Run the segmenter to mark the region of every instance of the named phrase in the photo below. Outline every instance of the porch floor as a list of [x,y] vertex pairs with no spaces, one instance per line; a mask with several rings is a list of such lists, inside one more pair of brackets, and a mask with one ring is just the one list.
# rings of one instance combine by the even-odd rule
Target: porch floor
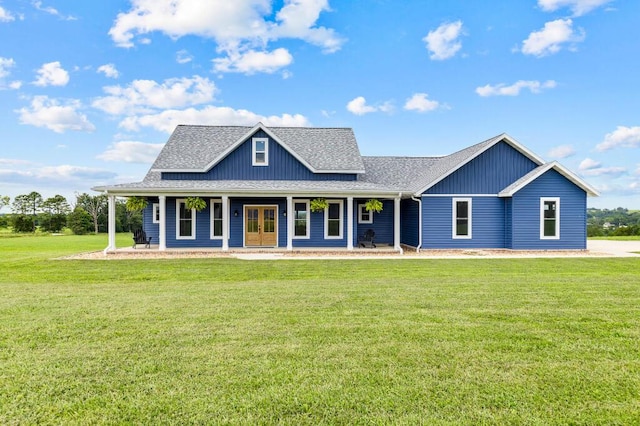
[[315,254],[334,254],[347,255],[352,254],[360,256],[369,254],[373,255],[380,254],[390,255],[397,254],[402,254],[391,245],[383,244],[377,244],[377,248],[370,248],[354,247],[352,251],[344,247],[310,248],[294,248],[290,251],[283,247],[255,247],[229,248],[227,252],[218,247],[170,248],[160,251],[158,244],[152,244],[149,249],[140,244],[136,249],[130,246],[116,248],[116,250],[110,251],[106,254],[121,254],[144,255],[145,253],[154,254],[178,254],[225,255],[232,256],[250,254]]

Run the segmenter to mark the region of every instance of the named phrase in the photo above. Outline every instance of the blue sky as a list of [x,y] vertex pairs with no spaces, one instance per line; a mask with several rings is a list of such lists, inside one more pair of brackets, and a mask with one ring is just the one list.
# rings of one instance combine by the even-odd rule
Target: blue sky
[[558,160],[602,192],[601,197],[589,199],[589,206],[640,208],[640,93],[638,81],[640,46],[637,36],[640,2],[633,0],[520,0],[516,1],[266,0],[114,0],[97,2],[62,0],[0,0],[0,123],[3,132],[0,156],[0,195],[15,196],[37,190],[46,198],[59,193],[74,202],[74,192],[89,192],[92,186],[140,181],[176,124],[213,124],[310,126],[354,128],[363,155],[425,156],[447,154],[505,132],[547,160]]

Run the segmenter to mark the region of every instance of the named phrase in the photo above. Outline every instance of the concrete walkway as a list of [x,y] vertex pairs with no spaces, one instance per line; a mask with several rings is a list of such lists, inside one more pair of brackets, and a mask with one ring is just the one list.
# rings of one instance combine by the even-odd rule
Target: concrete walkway
[[590,252],[603,254],[615,257],[640,257],[640,246],[640,241],[624,241],[602,240],[588,240],[587,247]]

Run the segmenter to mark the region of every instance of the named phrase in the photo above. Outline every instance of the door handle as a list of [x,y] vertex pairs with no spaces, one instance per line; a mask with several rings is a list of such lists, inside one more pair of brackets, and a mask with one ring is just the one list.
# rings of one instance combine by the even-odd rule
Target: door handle
[[259,224],[258,229],[258,233],[262,232],[261,231],[261,227]]

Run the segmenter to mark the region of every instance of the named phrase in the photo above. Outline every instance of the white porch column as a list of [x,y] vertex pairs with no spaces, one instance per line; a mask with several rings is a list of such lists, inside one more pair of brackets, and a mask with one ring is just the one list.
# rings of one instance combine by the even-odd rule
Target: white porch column
[[293,206],[292,196],[287,196],[287,204],[286,208],[287,216],[287,250],[292,252],[292,242],[294,229],[293,224],[294,224],[295,214]]
[[222,251],[228,251],[229,247],[229,240],[228,236],[229,228],[228,224],[229,218],[229,201],[228,196],[222,196],[222,221],[223,225],[222,234]]
[[115,195],[109,195],[108,198],[108,245],[106,249],[105,248],[105,253],[109,251],[116,251],[116,244],[115,240],[116,236],[116,210]]
[[166,196],[160,194],[159,199],[159,250],[162,251],[166,250]]
[[354,246],[353,245],[353,215],[354,211],[353,206],[353,197],[347,197],[347,250],[353,250]]
[[394,199],[394,249],[402,253],[403,251],[400,245],[400,202],[401,200],[399,196]]

